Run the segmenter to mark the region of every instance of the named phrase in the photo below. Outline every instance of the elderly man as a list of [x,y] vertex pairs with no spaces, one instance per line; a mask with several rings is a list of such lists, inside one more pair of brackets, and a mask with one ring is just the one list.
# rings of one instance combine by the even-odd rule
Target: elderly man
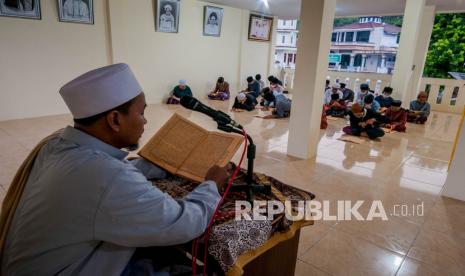
[[[2,212],[2,237],[7,233],[6,240],[1,240],[2,275],[120,275],[123,271],[129,275],[141,273],[127,268],[137,247],[163,246],[184,243],[201,235],[211,218],[220,197],[218,191],[226,181],[227,175],[223,168],[214,167],[209,170],[205,181],[182,200],[175,200],[155,187],[146,179],[166,177],[166,172],[142,159],[130,161],[124,160],[128,153],[120,149],[136,145],[144,130],[145,97],[139,84],[128,66],[124,64],[116,64],[91,71],[73,80],[62,87],[60,93],[74,117],[74,127],[69,126],[44,142],[28,157],[28,161],[35,160],[29,169],[22,167],[18,173],[27,177],[14,180],[4,201]],[[20,191],[17,200],[12,197],[14,189]],[[11,221],[3,219],[11,216]]]
[[341,90],[340,89],[340,84],[336,83],[332,85],[331,89],[328,89],[325,91],[324,104],[329,105],[331,101],[331,95],[333,94],[337,94],[339,95],[339,99],[341,99],[343,98],[343,94]]
[[172,7],[170,4],[166,4],[164,7],[164,12],[160,17],[160,29],[164,31],[174,31],[175,29],[175,19],[172,13]]

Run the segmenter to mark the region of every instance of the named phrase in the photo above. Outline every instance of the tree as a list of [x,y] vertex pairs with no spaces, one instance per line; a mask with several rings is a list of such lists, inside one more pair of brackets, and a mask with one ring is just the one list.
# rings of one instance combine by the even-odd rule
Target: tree
[[464,64],[465,60],[465,14],[461,13],[457,14],[437,14],[435,18],[432,34],[424,70],[424,76],[438,78],[450,78],[448,72],[454,71],[459,72],[464,72],[465,68]]
[[385,16],[383,17],[382,18],[383,22],[388,24],[393,25],[400,27],[402,27],[403,17],[404,16]]
[[358,22],[359,19],[357,18],[335,18],[334,20],[333,27],[337,27],[350,24],[357,22]]

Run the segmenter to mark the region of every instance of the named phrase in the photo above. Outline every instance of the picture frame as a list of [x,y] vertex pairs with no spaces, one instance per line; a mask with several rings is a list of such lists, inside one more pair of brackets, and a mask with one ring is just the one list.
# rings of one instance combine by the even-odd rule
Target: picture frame
[[267,16],[255,14],[250,14],[249,20],[249,24],[248,39],[254,41],[258,41],[269,42],[271,39],[271,33],[273,26],[273,18]]
[[223,8],[211,6],[204,6],[204,20],[203,35],[206,36],[211,36],[220,37],[221,33],[221,29],[224,10]]
[[94,17],[93,0],[57,0],[59,21],[62,22],[78,23],[87,24],[94,24]]
[[29,19],[41,20],[41,6],[40,0],[0,0],[0,16],[9,17],[13,17]]
[[174,33],[178,33],[179,25],[180,4],[180,0],[157,0],[156,11],[156,32]]

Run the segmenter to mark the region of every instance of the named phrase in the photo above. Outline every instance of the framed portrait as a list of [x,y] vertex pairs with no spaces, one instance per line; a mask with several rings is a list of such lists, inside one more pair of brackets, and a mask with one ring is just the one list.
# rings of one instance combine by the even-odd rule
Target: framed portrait
[[221,28],[223,16],[223,8],[216,7],[212,6],[205,6],[204,9],[204,23],[203,34],[206,36],[215,36],[219,37],[221,32]]
[[174,33],[178,32],[179,21],[180,5],[180,0],[157,0],[156,15],[156,31],[161,32]]
[[58,9],[59,21],[64,22],[68,22],[90,24],[94,24],[93,0],[58,0]]
[[41,18],[40,0],[0,0],[0,16],[17,17],[22,18],[35,19],[40,20]]
[[271,17],[267,17],[262,15],[250,14],[249,23],[249,29],[248,38],[249,40],[260,41],[270,41],[271,37],[271,32],[273,24],[273,18]]

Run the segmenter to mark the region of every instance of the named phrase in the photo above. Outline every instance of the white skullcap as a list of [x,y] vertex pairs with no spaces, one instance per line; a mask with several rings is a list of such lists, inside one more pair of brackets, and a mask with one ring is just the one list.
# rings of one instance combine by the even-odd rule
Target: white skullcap
[[186,85],[187,83],[187,81],[183,79],[181,80],[179,80],[179,84],[182,85]]
[[331,86],[334,88],[339,89],[340,88],[340,84],[336,83]]
[[246,99],[246,94],[244,93],[239,93],[236,97],[238,101],[241,101]]
[[107,66],[90,71],[65,84],[59,91],[62,97],[75,119],[87,118],[110,110],[123,104],[141,94],[142,89],[131,70],[127,64],[121,63]]

